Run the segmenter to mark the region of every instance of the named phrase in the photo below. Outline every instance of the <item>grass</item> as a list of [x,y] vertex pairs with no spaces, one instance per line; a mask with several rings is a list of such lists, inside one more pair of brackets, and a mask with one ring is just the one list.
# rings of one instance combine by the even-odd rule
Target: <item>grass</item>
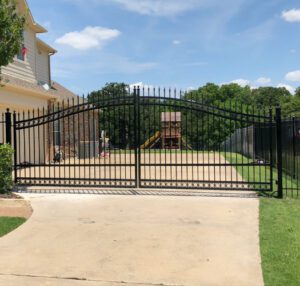
[[[270,181],[271,172],[270,167],[262,166],[237,166],[236,169],[239,174],[243,177],[245,181],[254,182],[266,182]],[[286,198],[299,197],[296,190],[292,191],[291,189],[297,189],[297,185],[300,186],[300,183],[293,179],[287,175],[283,175],[283,187],[288,186],[289,189],[284,190],[284,195]],[[245,164],[253,162],[253,159],[250,159],[240,154],[234,153],[221,153],[230,163],[234,164],[238,164],[243,163]],[[277,186],[276,182],[277,178],[277,169],[273,167],[272,171],[273,181],[273,195],[277,194]]]
[[298,286],[300,282],[300,221],[299,217],[300,211],[300,200],[289,199],[281,200],[264,198],[260,200],[260,246],[262,259],[263,277],[264,275],[265,286]]
[[1,237],[12,231],[18,227],[26,221],[26,219],[25,218],[13,217],[0,217],[0,237]]

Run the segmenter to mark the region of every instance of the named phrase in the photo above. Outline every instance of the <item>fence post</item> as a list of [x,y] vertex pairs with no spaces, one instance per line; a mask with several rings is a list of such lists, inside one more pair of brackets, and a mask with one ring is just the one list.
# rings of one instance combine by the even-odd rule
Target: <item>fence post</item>
[[16,122],[17,120],[16,113],[14,110],[13,117],[13,141],[14,157],[14,180],[16,185],[18,181],[17,172],[17,155],[18,157],[17,150],[17,137]]
[[135,184],[137,188],[140,188],[140,140],[139,141],[140,135],[140,110],[139,106],[140,104],[139,100],[140,94],[140,88],[138,87],[139,88],[134,87],[134,127],[135,155]]
[[272,108],[270,108],[269,113],[270,120],[269,123],[269,128],[270,136],[269,140],[270,158],[270,185],[271,195],[273,192],[273,168],[274,164],[273,149],[273,112]]
[[293,126],[292,127],[293,144],[293,179],[296,179],[296,129],[295,120],[295,116],[293,116],[292,121]]
[[6,144],[10,144],[11,146],[12,140],[11,128],[12,126],[11,117],[11,113],[9,109],[8,108],[5,114],[5,118],[6,132]]
[[278,198],[283,198],[283,193],[282,174],[282,122],[281,113],[281,109],[278,105],[278,107],[276,107],[276,127],[277,147],[277,165],[278,175],[277,182],[278,194]]

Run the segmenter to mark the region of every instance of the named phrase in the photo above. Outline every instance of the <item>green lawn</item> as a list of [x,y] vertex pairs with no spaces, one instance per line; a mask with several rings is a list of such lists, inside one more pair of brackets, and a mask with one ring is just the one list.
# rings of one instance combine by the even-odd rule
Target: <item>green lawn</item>
[[[237,166],[236,169],[240,175],[244,178],[245,181],[259,182],[260,181],[264,182],[270,181],[271,172],[269,167],[261,166]],[[240,154],[234,153],[222,153],[226,160],[233,164],[241,164],[241,163],[245,164],[253,162],[253,159],[250,159]],[[297,182],[287,175],[283,175],[283,187],[287,186],[290,188],[297,188]],[[273,176],[273,194],[276,195],[277,193],[277,186],[276,182],[277,178],[277,169],[273,168],[272,172]],[[290,198],[298,196],[297,191],[283,190],[284,197]],[[298,181],[298,187],[300,184]],[[299,199],[300,197],[300,191],[299,193]],[[270,192],[269,195],[273,195]]]
[[264,198],[260,200],[260,246],[261,250],[263,274],[265,283],[265,286],[296,286],[300,285],[300,200],[288,199],[281,200],[275,199],[268,199]]
[[0,217],[0,237],[1,237],[15,229],[25,222],[26,220],[25,218],[13,217]]

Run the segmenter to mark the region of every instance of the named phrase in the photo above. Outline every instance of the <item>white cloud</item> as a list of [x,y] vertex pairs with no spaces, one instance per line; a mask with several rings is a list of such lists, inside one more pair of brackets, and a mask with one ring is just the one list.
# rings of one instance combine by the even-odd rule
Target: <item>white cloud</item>
[[280,83],[276,86],[280,88],[281,87],[283,87],[287,89],[291,94],[295,94],[295,88],[289,85],[281,83]]
[[297,71],[293,71],[286,74],[285,79],[289,81],[299,81],[300,83],[300,70],[295,70]]
[[140,87],[144,85],[143,82],[139,82],[131,84],[129,86],[131,89],[135,87]]
[[250,81],[245,79],[237,79],[232,81],[231,82],[231,83],[235,83],[241,86],[242,87],[246,87],[244,86],[250,85]]
[[[251,90],[259,88],[262,85],[253,85],[252,86],[251,81],[244,79],[238,79],[230,82],[231,83],[235,83],[241,86],[242,87],[249,86]],[[287,89],[291,94],[295,94],[295,88],[289,85],[283,83],[279,83],[276,87],[283,87]],[[228,84],[229,83],[221,83],[220,86]],[[259,82],[257,81],[256,81],[257,83]]]
[[185,12],[191,10],[197,6],[209,3],[211,1],[205,0],[184,0],[186,1],[178,0],[109,0],[119,4],[129,11],[136,12],[143,15],[167,16],[172,16],[180,14]]
[[180,45],[181,43],[181,41],[177,40],[173,40],[172,44],[173,43],[175,45]]
[[155,87],[153,85],[149,85],[145,84],[142,82],[136,82],[138,83],[134,83],[129,85],[131,91],[132,90],[133,90],[135,86],[136,88],[139,87],[140,89],[144,89],[146,92],[148,89],[153,90]]
[[256,83],[261,84],[263,85],[268,84],[272,81],[271,80],[270,78],[263,77],[261,77],[257,79],[256,82]]
[[191,11],[195,11],[196,9],[211,8],[216,8],[216,10],[221,11],[221,14],[224,15],[224,10],[220,8],[227,8],[226,14],[230,14],[230,16],[236,13],[243,4],[250,0],[222,0],[224,1],[216,0],[61,0],[77,5],[86,9],[90,4],[99,5],[108,4],[106,5],[115,4],[126,10],[137,13],[143,15],[157,16],[170,17],[175,16]]
[[300,22],[300,9],[290,9],[292,10],[284,11],[282,13],[282,17],[285,21],[290,22]]
[[75,49],[82,50],[87,50],[92,48],[101,47],[104,43],[117,37],[122,33],[116,29],[112,29],[101,27],[95,27],[87,26],[84,30],[80,31],[76,31],[68,33],[61,37],[56,39],[55,43],[59,44],[68,45]]

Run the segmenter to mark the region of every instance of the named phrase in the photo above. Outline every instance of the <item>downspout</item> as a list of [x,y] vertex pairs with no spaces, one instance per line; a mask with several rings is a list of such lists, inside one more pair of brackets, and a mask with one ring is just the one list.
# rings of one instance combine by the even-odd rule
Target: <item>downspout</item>
[[55,53],[49,53],[48,56],[48,68],[49,82],[49,86],[52,87],[51,74],[51,56]]

